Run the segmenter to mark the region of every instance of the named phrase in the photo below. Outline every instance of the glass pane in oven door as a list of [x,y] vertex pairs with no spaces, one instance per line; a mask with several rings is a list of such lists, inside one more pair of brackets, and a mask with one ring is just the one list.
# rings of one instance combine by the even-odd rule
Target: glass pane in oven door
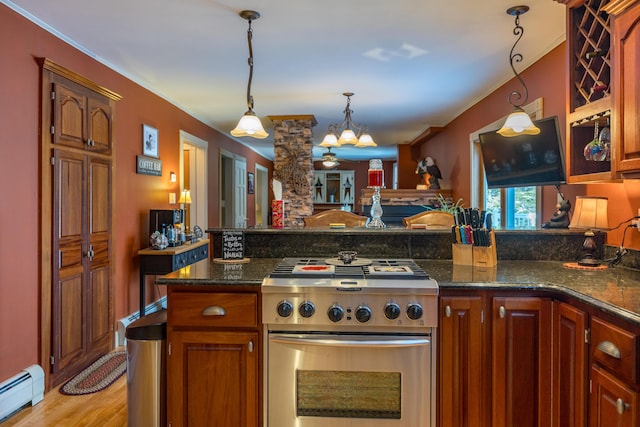
[[268,427],[390,427],[429,426],[431,422],[431,341],[429,336],[365,335],[340,334],[336,335],[281,333],[271,333],[268,340],[267,379],[268,383],[267,410]]
[[401,372],[339,371],[306,370],[298,370],[296,381],[296,412],[298,416],[387,419],[401,419]]

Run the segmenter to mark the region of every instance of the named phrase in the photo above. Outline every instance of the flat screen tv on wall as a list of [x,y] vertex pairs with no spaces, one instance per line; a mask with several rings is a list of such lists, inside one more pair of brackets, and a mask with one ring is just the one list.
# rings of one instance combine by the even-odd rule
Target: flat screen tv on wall
[[557,186],[566,182],[564,152],[557,116],[533,121],[541,132],[537,135],[523,135],[512,137],[503,137],[494,131],[479,134],[482,155],[488,187],[493,188],[534,186],[553,185]]

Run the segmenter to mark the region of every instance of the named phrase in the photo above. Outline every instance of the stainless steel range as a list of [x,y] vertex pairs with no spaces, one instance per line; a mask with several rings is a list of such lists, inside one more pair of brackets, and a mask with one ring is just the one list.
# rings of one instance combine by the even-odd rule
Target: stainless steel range
[[263,319],[265,326],[265,418],[267,427],[435,427],[435,338],[437,323],[438,284],[411,259],[354,259],[349,265],[337,258],[286,258],[262,283]]

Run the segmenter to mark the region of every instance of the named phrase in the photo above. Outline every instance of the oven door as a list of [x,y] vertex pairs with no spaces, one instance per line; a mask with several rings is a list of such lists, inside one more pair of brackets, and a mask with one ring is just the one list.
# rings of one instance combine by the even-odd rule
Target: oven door
[[267,373],[267,418],[269,427],[402,427],[430,426],[432,422],[431,336],[427,335],[329,334],[270,333],[268,338]]

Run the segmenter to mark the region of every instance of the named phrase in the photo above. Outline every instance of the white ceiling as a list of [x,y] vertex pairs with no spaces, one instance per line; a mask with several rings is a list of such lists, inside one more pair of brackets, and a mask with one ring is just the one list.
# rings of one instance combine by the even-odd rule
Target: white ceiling
[[[368,125],[370,133],[379,145],[376,154],[371,149],[339,148],[334,151],[344,159],[396,158],[396,145],[410,142],[430,126],[443,126],[512,77],[508,59],[510,50],[517,37],[513,36],[514,18],[506,14],[506,9],[519,4],[508,0],[314,0],[115,0],[99,2],[80,0],[0,0],[7,5],[122,74],[175,104],[207,124],[228,135],[246,109],[248,69],[247,22],[237,14],[244,9],[257,10],[262,16],[253,23],[254,74],[252,88],[256,114],[262,118],[271,137],[264,140],[240,137],[238,141],[273,159],[273,131],[266,115],[313,114],[319,123],[314,129],[314,144],[320,143],[329,125],[343,121],[346,99],[342,92],[354,92],[351,102],[352,118],[356,123]],[[516,51],[523,54],[524,60],[515,67],[522,71],[565,39],[565,6],[551,0],[529,0],[530,11],[519,19],[525,31]],[[318,147],[313,149],[315,158],[326,150]]]

